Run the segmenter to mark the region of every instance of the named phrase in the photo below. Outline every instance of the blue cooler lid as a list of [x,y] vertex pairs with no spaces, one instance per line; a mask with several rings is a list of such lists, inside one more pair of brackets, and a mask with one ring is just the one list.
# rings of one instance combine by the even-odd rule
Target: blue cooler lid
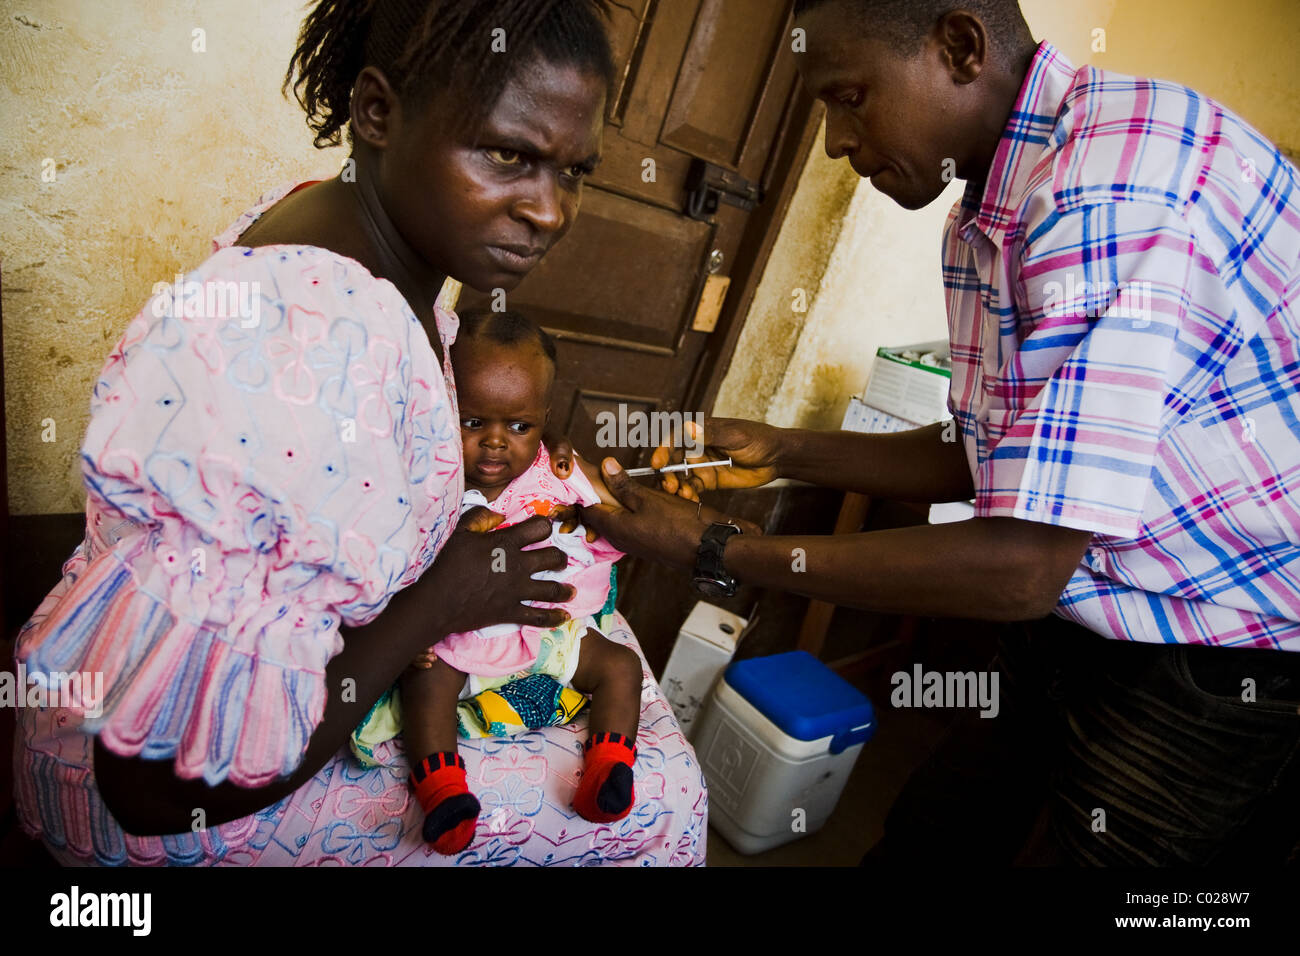
[[869,739],[875,731],[874,710],[868,698],[812,655],[802,650],[782,654],[740,660],[729,665],[723,674],[725,682],[788,736],[805,742],[832,736],[830,752],[834,754]]

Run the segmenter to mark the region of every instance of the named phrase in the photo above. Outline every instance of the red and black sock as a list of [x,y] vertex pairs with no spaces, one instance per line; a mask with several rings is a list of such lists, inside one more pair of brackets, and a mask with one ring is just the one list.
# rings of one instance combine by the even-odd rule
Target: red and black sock
[[479,802],[468,790],[464,760],[453,751],[434,753],[422,760],[412,769],[411,780],[418,800],[426,815],[423,827],[423,837],[440,853],[447,855],[455,854],[467,848],[473,838],[480,808]]
[[635,800],[633,781],[633,768],[636,752],[632,740],[622,734],[599,732],[593,734],[585,746],[584,772],[572,805],[586,820],[603,823],[622,819],[627,816]]

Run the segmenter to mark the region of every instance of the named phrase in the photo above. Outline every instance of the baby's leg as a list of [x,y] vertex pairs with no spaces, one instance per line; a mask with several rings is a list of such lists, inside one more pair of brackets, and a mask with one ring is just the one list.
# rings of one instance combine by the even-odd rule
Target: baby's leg
[[591,695],[590,727],[591,735],[586,745],[583,776],[574,799],[574,808],[584,817],[595,822],[611,822],[626,817],[635,800],[632,768],[635,758],[635,740],[639,723],[642,670],[640,660],[631,649],[611,642],[595,631],[588,629],[581,641],[578,665],[571,683],[575,688]]
[[452,854],[464,850],[472,841],[480,806],[468,789],[463,759],[457,754],[456,707],[466,676],[440,659],[435,659],[431,667],[409,667],[400,680],[403,732],[407,754],[412,768],[412,784],[426,817],[423,829],[424,838],[441,853]]
[[575,689],[591,695],[590,727],[592,732],[618,733],[634,741],[639,724],[640,698],[643,675],[640,659],[630,648],[612,642],[594,630],[588,629],[581,640],[578,664],[571,682]]
[[424,755],[445,751],[454,751],[457,747],[457,705],[460,693],[465,684],[467,676],[440,659],[434,659],[430,667],[408,667],[400,679],[402,725],[406,751],[413,764]]

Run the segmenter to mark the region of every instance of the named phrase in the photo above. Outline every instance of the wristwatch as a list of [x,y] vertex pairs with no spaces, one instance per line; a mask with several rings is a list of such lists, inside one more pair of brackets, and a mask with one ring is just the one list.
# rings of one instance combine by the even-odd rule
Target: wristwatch
[[741,528],[735,524],[715,522],[710,525],[703,535],[698,549],[692,582],[698,593],[709,598],[729,597],[735,594],[739,582],[725,571],[723,560],[723,554],[727,541],[732,535],[741,533]]

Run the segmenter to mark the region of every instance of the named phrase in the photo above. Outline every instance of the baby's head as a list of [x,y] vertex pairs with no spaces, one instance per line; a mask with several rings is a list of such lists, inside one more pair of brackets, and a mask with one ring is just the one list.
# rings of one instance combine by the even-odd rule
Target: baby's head
[[467,312],[460,317],[460,329],[451,354],[460,411],[466,486],[487,492],[498,492],[526,470],[535,459],[549,413],[550,398],[556,370],[556,350],[552,338],[536,324],[516,312]]

